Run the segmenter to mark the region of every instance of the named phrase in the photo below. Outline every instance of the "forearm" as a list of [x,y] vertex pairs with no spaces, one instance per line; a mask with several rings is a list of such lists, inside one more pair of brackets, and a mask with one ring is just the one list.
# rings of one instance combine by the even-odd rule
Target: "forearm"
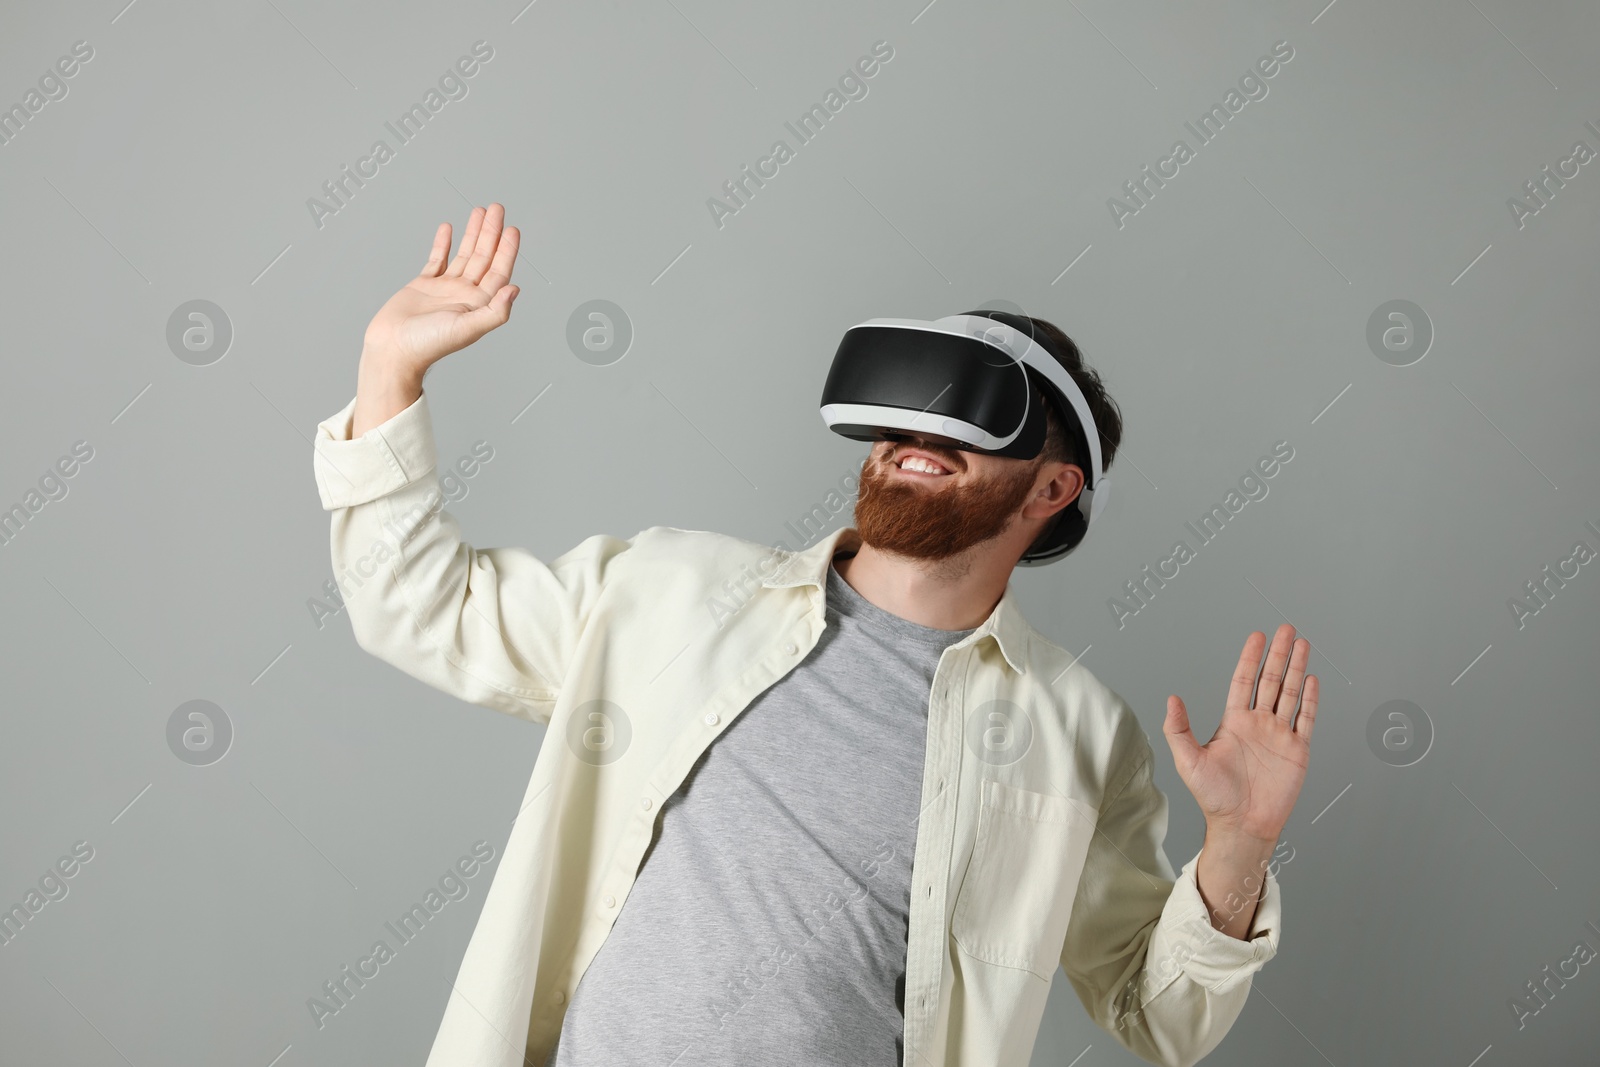
[[1229,937],[1244,940],[1249,930],[1265,885],[1265,876],[1276,846],[1276,841],[1253,838],[1208,827],[1196,870],[1196,880],[1213,927]]
[[421,394],[423,371],[404,366],[397,360],[378,351],[364,348],[359,362],[356,401],[352,416],[351,437],[355,439],[412,405]]
[[361,648],[434,687],[466,701],[541,723],[549,719],[564,659],[573,639],[572,613],[564,603],[575,596],[543,562],[515,548],[477,549],[464,541],[442,490],[426,396],[421,396],[364,436],[351,435],[358,398],[317,426],[315,466],[323,506],[330,514],[331,559],[353,635]]
[[1254,922],[1254,939],[1229,936],[1218,929],[1212,906],[1199,890],[1199,864],[1207,866],[1207,894],[1227,912],[1226,868],[1242,863],[1241,889],[1250,870],[1274,882],[1273,843],[1264,841],[1264,850],[1246,849],[1219,826],[1209,826],[1205,846],[1174,875],[1161,845],[1168,823],[1168,801],[1153,782],[1153,761],[1130,709],[1124,711],[1138,769],[1101,813],[1078,892],[1061,963],[1090,1016],[1125,1047],[1148,1062],[1183,1067],[1197,1063],[1221,1042],[1248,999],[1253,975],[1277,952],[1281,922],[1279,890],[1257,881],[1233,900],[1244,935]]

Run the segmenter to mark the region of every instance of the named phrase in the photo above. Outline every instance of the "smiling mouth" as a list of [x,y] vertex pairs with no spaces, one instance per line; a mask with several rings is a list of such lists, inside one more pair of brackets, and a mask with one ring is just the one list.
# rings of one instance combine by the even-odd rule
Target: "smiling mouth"
[[949,476],[953,472],[943,465],[919,456],[912,455],[904,457],[898,464],[891,464],[895,469],[913,477],[924,478],[937,478]]

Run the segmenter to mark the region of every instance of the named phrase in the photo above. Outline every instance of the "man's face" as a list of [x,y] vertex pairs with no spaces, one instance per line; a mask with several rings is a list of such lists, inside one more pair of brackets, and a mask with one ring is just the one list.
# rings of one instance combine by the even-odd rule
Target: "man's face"
[[1043,458],[1027,460],[993,456],[955,449],[928,437],[909,434],[876,443],[863,465],[853,522],[865,543],[883,551],[924,560],[944,559],[997,536],[1009,527],[1033,492]]

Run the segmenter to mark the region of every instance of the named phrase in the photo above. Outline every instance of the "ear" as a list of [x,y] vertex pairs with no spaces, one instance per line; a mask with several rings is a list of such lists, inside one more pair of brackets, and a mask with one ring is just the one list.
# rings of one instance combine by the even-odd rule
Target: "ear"
[[1035,493],[1022,512],[1025,518],[1049,518],[1069,505],[1079,496],[1085,483],[1085,478],[1082,469],[1075,464],[1053,461],[1043,465],[1038,476]]

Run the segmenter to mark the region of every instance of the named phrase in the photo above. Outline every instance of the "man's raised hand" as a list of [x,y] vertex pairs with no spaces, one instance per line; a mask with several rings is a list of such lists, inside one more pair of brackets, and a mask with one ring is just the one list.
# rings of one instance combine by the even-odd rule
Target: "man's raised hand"
[[1250,633],[1234,671],[1221,721],[1211,740],[1200,746],[1191,730],[1185,704],[1176,694],[1169,697],[1164,733],[1173,752],[1175,768],[1205,814],[1209,838],[1213,832],[1272,844],[1277,840],[1303,785],[1309,762],[1309,743],[1318,707],[1319,687],[1317,676],[1305,674],[1310,645],[1304,638],[1296,640],[1294,627],[1286,623],[1277,629],[1256,689],[1256,673],[1266,639],[1261,631]]
[[449,222],[439,224],[428,260],[420,273],[384,305],[368,325],[364,338],[363,358],[376,357],[388,363],[396,372],[421,374],[437,360],[470,344],[507,321],[519,287],[509,283],[521,237],[516,227],[503,227],[504,207],[496,202],[486,208],[473,207],[457,256],[445,266],[452,238]]
[[520,287],[509,284],[521,236],[515,227],[503,227],[504,207],[494,202],[486,209],[473,207],[457,257],[446,266],[451,240],[450,223],[439,224],[430,255],[421,272],[382,307],[366,328],[358,373],[357,397],[352,416],[351,437],[359,437],[412,405],[420,396],[424,373],[435,361],[470,344],[507,321]]

